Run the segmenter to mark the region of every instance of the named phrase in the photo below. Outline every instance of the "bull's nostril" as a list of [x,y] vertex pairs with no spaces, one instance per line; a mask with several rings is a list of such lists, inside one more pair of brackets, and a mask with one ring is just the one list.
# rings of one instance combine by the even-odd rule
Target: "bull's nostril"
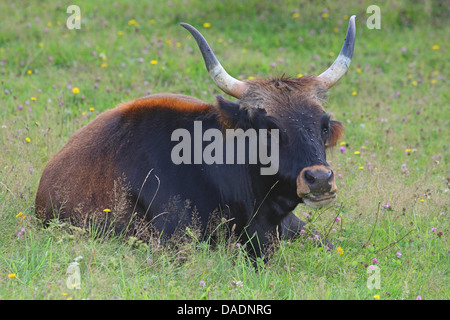
[[305,180],[310,184],[313,184],[316,180],[316,179],[312,173],[311,171],[307,170],[306,172],[305,170],[304,176]]
[[328,181],[329,181],[333,180],[334,176],[334,174],[332,170],[329,170],[328,173]]

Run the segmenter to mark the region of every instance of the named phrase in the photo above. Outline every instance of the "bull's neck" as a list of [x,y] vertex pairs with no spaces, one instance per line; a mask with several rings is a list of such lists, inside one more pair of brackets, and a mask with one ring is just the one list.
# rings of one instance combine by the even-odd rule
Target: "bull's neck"
[[266,188],[256,187],[255,194],[259,201],[259,205],[258,210],[263,217],[274,224],[279,224],[283,218],[287,216],[300,202],[300,198],[295,194],[295,186],[290,186],[281,180],[274,178],[265,178],[266,181],[259,186],[264,185]]

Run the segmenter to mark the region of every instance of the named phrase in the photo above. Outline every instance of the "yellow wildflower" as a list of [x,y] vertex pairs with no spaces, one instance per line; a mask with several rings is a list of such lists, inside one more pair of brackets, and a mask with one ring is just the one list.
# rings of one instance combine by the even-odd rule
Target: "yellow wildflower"
[[322,15],[322,18],[326,18],[330,16],[329,15],[327,12],[323,12],[325,13],[322,13],[321,17]]
[[32,70],[28,70],[27,72],[30,76],[32,74]]
[[107,63],[102,63],[101,66],[101,68],[106,68],[107,67]]
[[300,17],[300,14],[297,12],[293,14],[292,17],[296,19]]
[[303,74],[298,74],[297,77],[299,78],[303,77]]
[[103,211],[106,213],[108,213],[112,211],[108,208],[105,208]]
[[18,218],[22,216],[23,214],[23,212],[19,212],[16,216],[16,218]]
[[137,21],[134,19],[132,19],[128,21],[128,25],[138,25]]
[[380,299],[380,295],[376,294],[378,295],[374,295],[373,297],[378,300]]
[[79,88],[76,87],[72,89],[72,91],[74,94],[78,94],[80,92]]
[[344,252],[344,251],[341,247],[339,247],[338,246],[337,251],[341,256]]
[[32,140],[28,137],[25,138],[27,139],[25,139],[27,143],[30,143],[31,141]]
[[151,60],[151,62],[149,62],[153,65],[155,65],[159,62],[156,60]]
[[33,101],[36,101],[38,99],[35,97],[31,97],[32,102]]
[[210,28],[211,27],[211,23],[207,22],[206,21],[203,25],[204,28]]
[[12,273],[7,275],[9,276],[7,277],[12,278],[14,278],[18,275],[16,273]]
[[358,95],[357,94],[357,91],[353,91],[352,94],[354,96]]
[[439,48],[439,45],[436,44],[432,46],[432,49],[435,50],[439,50],[440,46]]
[[417,86],[418,84],[418,82],[416,81],[412,81],[412,85]]
[[360,151],[356,151],[355,150],[354,155],[359,155],[360,153]]

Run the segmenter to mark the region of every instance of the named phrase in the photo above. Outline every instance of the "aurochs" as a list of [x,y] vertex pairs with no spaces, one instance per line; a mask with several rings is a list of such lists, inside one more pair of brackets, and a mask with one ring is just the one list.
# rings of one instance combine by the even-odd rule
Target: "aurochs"
[[[37,192],[35,204],[37,216],[45,222],[55,218],[73,221],[92,221],[103,216],[109,217],[118,232],[130,227],[130,220],[136,218],[149,223],[162,237],[169,236],[191,224],[193,210],[203,231],[212,213],[217,211],[243,243],[248,243],[254,256],[261,256],[264,245],[270,243],[271,233],[293,238],[305,224],[291,212],[300,202],[316,209],[331,204],[336,198],[335,173],[326,160],[326,148],[335,145],[344,130],[341,123],[330,119],[321,104],[325,93],[346,73],[352,58],[355,39],[355,16],[351,16],[346,38],[339,55],[333,64],[319,76],[306,76],[299,78],[256,79],[241,81],[230,76],[221,65],[201,34],[190,25],[181,23],[195,38],[203,56],[208,72],[217,86],[226,93],[238,99],[233,102],[217,95],[217,103],[213,105],[195,98],[179,94],[163,93],[136,99],[105,112],[73,135],[59,153],[54,156],[44,169]],[[219,129],[225,136],[226,129],[266,129],[269,135],[277,129],[279,148],[278,171],[274,174],[262,175],[260,169],[265,166],[258,161],[254,163],[174,163],[171,158],[172,151],[179,142],[171,139],[174,130],[182,129],[194,135],[194,123],[201,121],[201,135],[209,129]],[[267,138],[265,142],[270,153],[271,140]]]

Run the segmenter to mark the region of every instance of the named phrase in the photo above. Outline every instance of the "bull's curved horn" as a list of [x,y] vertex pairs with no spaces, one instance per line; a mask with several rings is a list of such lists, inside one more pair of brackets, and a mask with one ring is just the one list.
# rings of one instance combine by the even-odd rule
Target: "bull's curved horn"
[[355,26],[355,15],[352,15],[350,18],[347,32],[345,40],[342,48],[338,56],[331,66],[324,72],[318,76],[329,89],[332,86],[345,74],[348,69],[352,59],[354,48],[356,27]]
[[221,65],[214,54],[207,42],[200,32],[190,25],[185,23],[180,23],[180,25],[188,30],[192,35],[195,39],[199,47],[205,62],[206,67],[211,77],[216,85],[222,90],[226,93],[236,98],[241,98],[244,92],[247,88],[247,84],[244,82],[236,79],[229,75]]

